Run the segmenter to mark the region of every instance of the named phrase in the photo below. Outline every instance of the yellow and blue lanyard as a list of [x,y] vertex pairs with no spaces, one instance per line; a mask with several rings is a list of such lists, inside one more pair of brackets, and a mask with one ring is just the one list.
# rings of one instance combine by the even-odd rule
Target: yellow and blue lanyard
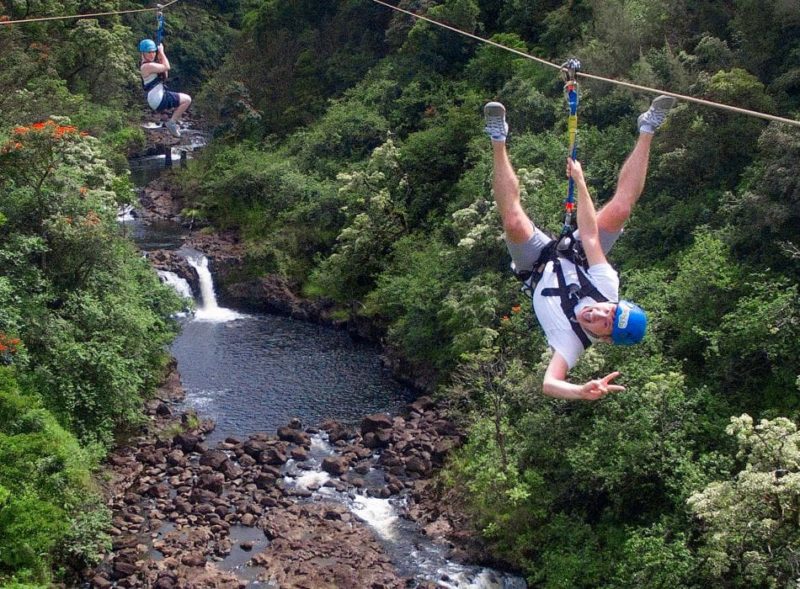
[[[565,81],[564,91],[566,96],[569,110],[568,125],[568,153],[570,158],[577,160],[577,112],[579,100],[578,86],[576,74],[580,67],[580,63],[576,58],[572,58],[563,65],[561,70]],[[574,180],[570,177],[568,181],[568,187],[567,196],[564,202],[565,212],[565,219],[562,231],[562,236],[566,235],[572,231],[573,216],[576,209]]]

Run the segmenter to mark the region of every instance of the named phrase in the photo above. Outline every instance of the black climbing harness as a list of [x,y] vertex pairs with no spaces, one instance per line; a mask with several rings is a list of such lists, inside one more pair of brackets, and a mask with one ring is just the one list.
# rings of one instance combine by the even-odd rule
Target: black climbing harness
[[[530,298],[532,303],[536,287],[543,274],[547,264],[551,262],[558,281],[558,288],[542,288],[541,295],[546,297],[551,296],[559,297],[562,311],[568,320],[571,328],[580,341],[585,349],[591,345],[591,341],[577,321],[574,309],[583,297],[590,297],[597,302],[607,302],[608,300],[587,277],[588,263],[581,242],[575,239],[570,231],[566,240],[563,234],[558,240],[552,239],[541,253],[532,271],[524,272],[515,271],[515,275],[523,282],[522,291]],[[578,283],[569,284],[565,277],[562,260],[567,260],[575,265]]]

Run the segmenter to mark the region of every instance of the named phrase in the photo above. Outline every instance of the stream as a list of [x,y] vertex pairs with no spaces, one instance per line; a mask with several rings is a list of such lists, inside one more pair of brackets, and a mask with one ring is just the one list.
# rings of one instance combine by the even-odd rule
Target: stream
[[[186,397],[181,409],[194,408],[201,417],[214,419],[217,428],[206,437],[210,446],[230,436],[242,438],[257,432],[272,432],[298,417],[304,426],[316,426],[328,418],[357,426],[365,415],[381,412],[397,416],[413,398],[412,391],[393,379],[381,363],[378,350],[374,346],[353,340],[345,331],[275,315],[242,313],[218,306],[206,256],[183,246],[184,229],[172,223],[144,223],[133,210],[120,217],[125,229],[142,250],[171,249],[184,256],[198,272],[201,293],[194,314],[181,318],[181,331],[170,349],[177,360]],[[282,470],[286,486],[301,490],[309,501],[325,498],[345,505],[374,531],[400,574],[415,580],[433,582],[439,587],[459,589],[516,589],[528,586],[522,578],[488,568],[465,566],[446,560],[446,549],[427,538],[415,523],[401,517],[402,498],[381,499],[369,494],[383,482],[383,473],[376,469],[365,475],[364,489],[346,492],[324,485],[330,476],[320,468],[324,457],[335,454],[324,433],[314,434],[308,460],[300,464],[290,460]],[[250,554],[235,550],[219,564],[249,583],[249,587],[270,587],[257,581],[258,569],[248,565]],[[143,186],[163,170],[163,156],[131,161],[134,184]],[[234,546],[246,539],[265,546],[266,538],[249,528],[230,529]],[[190,285],[173,273],[159,271],[160,277],[184,296],[192,296]]]

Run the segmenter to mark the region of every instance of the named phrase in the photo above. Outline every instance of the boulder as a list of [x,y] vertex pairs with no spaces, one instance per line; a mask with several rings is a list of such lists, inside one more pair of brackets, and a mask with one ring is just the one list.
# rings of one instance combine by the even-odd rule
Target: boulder
[[175,435],[173,439],[173,445],[178,447],[186,454],[193,452],[201,441],[200,435],[186,432]]
[[289,426],[283,426],[276,431],[279,439],[293,443],[304,447],[310,446],[310,436],[306,433],[296,428],[293,428]]
[[200,457],[199,464],[203,466],[209,466],[215,470],[221,470],[222,466],[228,461],[228,457],[226,453],[220,450],[209,450]]
[[270,447],[262,452],[259,458],[259,463],[276,466],[285,464],[288,460],[288,456],[278,448]]
[[364,417],[361,423],[361,431],[362,435],[371,432],[376,432],[380,430],[390,429],[393,424],[393,419],[387,414],[381,413],[377,413]]
[[422,396],[415,400],[415,401],[408,405],[408,408],[413,412],[419,413],[421,414],[433,408],[435,405],[434,401],[428,396]]
[[339,456],[329,456],[324,459],[321,466],[324,471],[335,476],[340,476],[348,471],[348,461],[345,457]]

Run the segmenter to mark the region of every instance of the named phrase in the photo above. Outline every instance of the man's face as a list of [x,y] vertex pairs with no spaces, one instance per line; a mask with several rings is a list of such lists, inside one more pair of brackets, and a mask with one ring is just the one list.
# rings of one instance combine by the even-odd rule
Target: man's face
[[604,302],[586,306],[576,314],[576,318],[581,327],[585,330],[606,341],[610,341],[610,337],[613,329],[614,319],[617,305],[614,303]]

